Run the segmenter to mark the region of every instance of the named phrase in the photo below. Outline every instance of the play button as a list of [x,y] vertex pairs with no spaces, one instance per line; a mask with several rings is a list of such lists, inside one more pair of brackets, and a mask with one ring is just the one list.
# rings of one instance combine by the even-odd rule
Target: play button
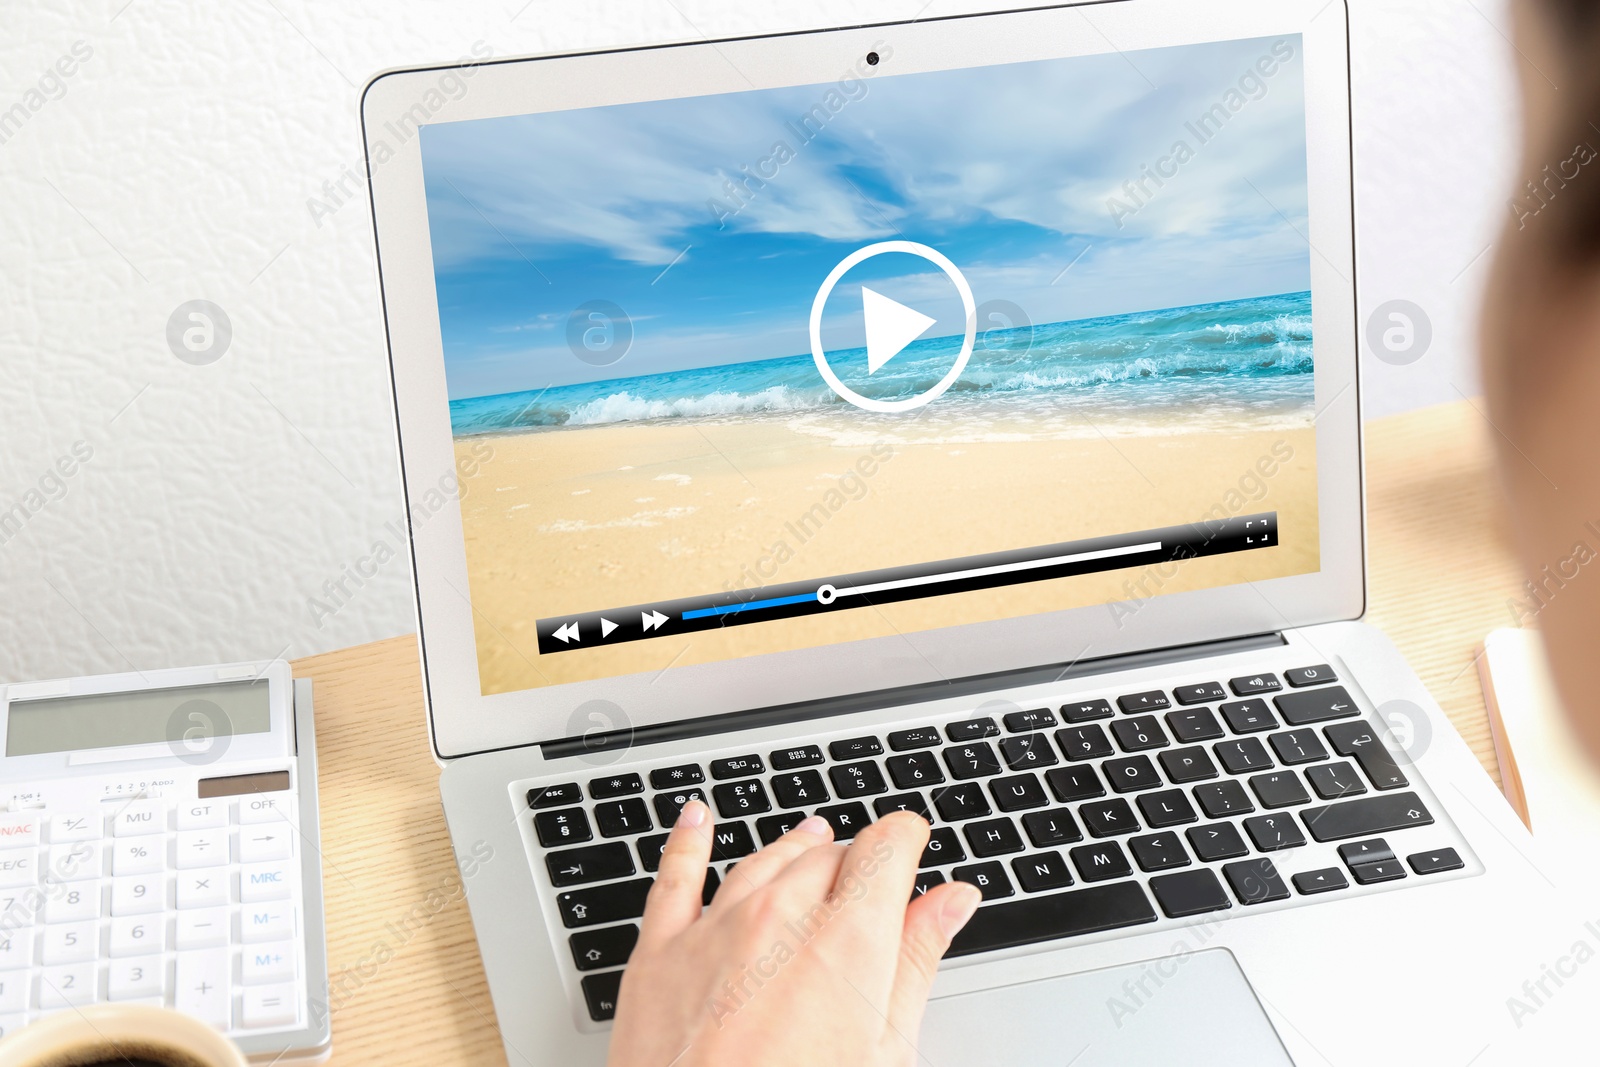
[[[917,409],[941,395],[959,379],[972,354],[976,336],[976,309],[972,291],[958,268],[946,256],[929,246],[909,241],[885,241],[866,246],[845,257],[826,277],[814,300],[810,318],[810,337],[813,357],[819,373],[834,392],[853,405],[868,411],[893,413]],[[965,329],[961,350],[947,373],[926,391],[907,398],[888,400],[865,396],[845,384],[829,363],[821,339],[823,309],[835,287],[847,272],[867,259],[888,253],[903,253],[923,258],[941,270],[955,287],[961,299],[965,316]],[[935,325],[937,320],[863,285],[861,289],[868,375],[874,375]]]

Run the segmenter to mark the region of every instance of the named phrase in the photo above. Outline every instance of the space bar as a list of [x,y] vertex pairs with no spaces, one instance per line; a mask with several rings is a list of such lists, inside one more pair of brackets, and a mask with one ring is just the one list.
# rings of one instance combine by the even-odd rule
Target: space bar
[[1058,939],[1155,921],[1157,916],[1143,889],[1135,882],[1119,882],[1066,893],[1035,897],[981,907],[953,941],[945,957],[953,957]]

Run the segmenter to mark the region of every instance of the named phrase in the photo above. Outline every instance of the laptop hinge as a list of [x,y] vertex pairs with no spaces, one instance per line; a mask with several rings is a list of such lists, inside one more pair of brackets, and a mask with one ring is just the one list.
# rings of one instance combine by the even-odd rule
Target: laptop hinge
[[933,700],[988,693],[1000,689],[1057,682],[1096,675],[1278,647],[1288,644],[1280,631],[1262,634],[1072,662],[873,691],[840,697],[759,708],[549,741],[539,745],[546,760],[611,751],[619,752],[646,745],[818,719]]

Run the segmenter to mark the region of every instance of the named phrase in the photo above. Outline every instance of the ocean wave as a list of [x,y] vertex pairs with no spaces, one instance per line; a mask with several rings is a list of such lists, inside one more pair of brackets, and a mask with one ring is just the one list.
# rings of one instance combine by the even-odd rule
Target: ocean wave
[[721,391],[699,396],[688,396],[669,399],[652,399],[626,390],[583,403],[570,412],[566,425],[590,425],[671,418],[709,417],[764,412],[788,412],[808,409],[816,407],[816,398],[802,396],[784,386],[773,386],[751,394]]

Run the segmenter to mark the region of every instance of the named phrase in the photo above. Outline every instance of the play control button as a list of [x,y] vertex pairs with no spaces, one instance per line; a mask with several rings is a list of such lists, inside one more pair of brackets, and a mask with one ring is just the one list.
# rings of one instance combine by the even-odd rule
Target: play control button
[[[848,255],[827,275],[814,300],[809,322],[812,353],[817,369],[830,388],[844,400],[864,410],[886,413],[904,412],[919,408],[943,394],[960,378],[972,354],[976,337],[976,308],[971,288],[955,264],[936,249],[910,241],[885,241],[865,246]],[[822,342],[822,317],[828,298],[845,274],[865,260],[888,253],[903,253],[919,257],[939,268],[953,284],[962,302],[966,325],[960,351],[947,373],[924,392],[905,398],[889,400],[865,396],[844,383],[829,363]],[[874,375],[939,321],[863,285],[861,289],[868,375]]]

